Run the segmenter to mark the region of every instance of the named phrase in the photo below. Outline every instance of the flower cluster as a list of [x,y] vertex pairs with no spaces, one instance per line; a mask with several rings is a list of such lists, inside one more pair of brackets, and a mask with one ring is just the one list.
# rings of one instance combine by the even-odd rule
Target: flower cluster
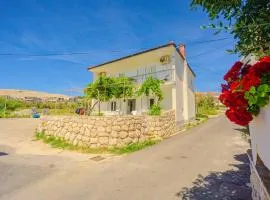
[[[261,59],[253,65],[245,65],[241,62],[236,62],[229,71],[225,74],[224,79],[227,83],[222,85],[222,92],[219,99],[228,109],[226,112],[226,116],[233,122],[239,125],[246,126],[253,119],[253,115],[258,113],[257,112],[262,104],[263,105],[269,102],[270,88],[270,55]],[[266,90],[264,86],[262,90],[260,87],[259,91],[264,91],[263,97],[256,98],[256,89],[263,85],[262,84],[266,85]],[[252,89],[252,96],[251,94]]]

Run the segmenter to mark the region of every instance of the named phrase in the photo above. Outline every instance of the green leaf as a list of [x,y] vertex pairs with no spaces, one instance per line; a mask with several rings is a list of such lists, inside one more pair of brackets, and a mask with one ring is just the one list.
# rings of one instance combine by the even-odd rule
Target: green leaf
[[[269,0],[245,0],[247,1],[239,0],[224,0],[220,1],[214,0],[192,0],[191,4],[192,8],[197,7],[202,7],[203,11],[208,13],[209,18],[211,22],[215,19],[219,18],[224,20],[221,22],[219,22],[218,27],[226,32],[230,29],[232,30],[230,32],[236,40],[235,47],[236,52],[241,55],[245,56],[251,53],[255,55],[260,57],[266,55],[270,55],[269,43],[270,39],[269,13],[270,7]],[[212,24],[207,27],[215,30],[218,26]],[[224,26],[225,22],[228,22],[229,27]],[[214,33],[217,34],[218,32],[214,30]]]
[[256,89],[253,85],[250,90],[249,89],[250,94],[255,94],[256,93]]
[[229,49],[225,51],[227,52],[225,53],[232,54],[235,52],[233,50]]
[[269,88],[268,84],[263,84],[259,86],[258,89],[259,92],[266,93],[268,92]]
[[248,100],[250,96],[250,94],[247,90],[247,92],[245,92],[244,97],[247,101]]
[[207,29],[207,26],[203,25],[199,27],[201,28],[199,29],[204,29],[202,30]]

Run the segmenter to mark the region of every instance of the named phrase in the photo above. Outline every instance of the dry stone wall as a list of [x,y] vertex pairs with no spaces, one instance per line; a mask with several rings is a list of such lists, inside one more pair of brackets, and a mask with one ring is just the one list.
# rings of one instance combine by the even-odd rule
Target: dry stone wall
[[175,133],[177,129],[175,122],[175,111],[169,111],[159,116],[84,116],[72,116],[50,117],[44,118],[40,124],[37,131],[40,132],[44,132],[48,136],[53,136],[65,139],[65,140],[74,145],[86,147],[95,147],[118,146],[123,146],[131,143],[142,142],[148,139],[155,138],[162,138],[167,137]]

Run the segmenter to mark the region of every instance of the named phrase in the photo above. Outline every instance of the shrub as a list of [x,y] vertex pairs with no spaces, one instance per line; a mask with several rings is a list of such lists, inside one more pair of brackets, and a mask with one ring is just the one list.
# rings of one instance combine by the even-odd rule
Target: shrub
[[161,108],[159,104],[156,104],[152,105],[149,111],[149,115],[160,115],[161,113]]
[[4,109],[12,111],[16,110],[18,108],[23,106],[23,102],[19,100],[13,99],[8,99],[1,97],[0,98],[0,110],[4,110]]
[[208,94],[206,95],[197,95],[196,98],[196,102],[197,112],[198,114],[213,115],[217,114],[217,106],[216,108],[214,97]]

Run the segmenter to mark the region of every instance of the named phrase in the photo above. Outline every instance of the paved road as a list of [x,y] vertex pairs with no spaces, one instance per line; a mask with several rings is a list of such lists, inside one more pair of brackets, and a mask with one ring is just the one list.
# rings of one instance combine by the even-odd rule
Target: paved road
[[[67,200],[71,199],[110,200],[146,200],[203,199],[250,199],[250,189],[248,185],[248,170],[247,159],[245,154],[248,144],[242,139],[239,131],[235,130],[240,127],[233,125],[222,116],[210,120],[206,123],[163,141],[159,144],[147,149],[122,157],[113,157],[97,162],[88,159],[74,159],[81,156],[66,156],[62,154],[37,155],[19,154],[0,156],[0,183],[6,183],[0,185],[0,199],[17,200],[21,199],[36,200],[50,199],[55,200],[62,199]],[[2,129],[0,131],[0,141],[2,138]],[[3,125],[0,120],[1,129]]]

